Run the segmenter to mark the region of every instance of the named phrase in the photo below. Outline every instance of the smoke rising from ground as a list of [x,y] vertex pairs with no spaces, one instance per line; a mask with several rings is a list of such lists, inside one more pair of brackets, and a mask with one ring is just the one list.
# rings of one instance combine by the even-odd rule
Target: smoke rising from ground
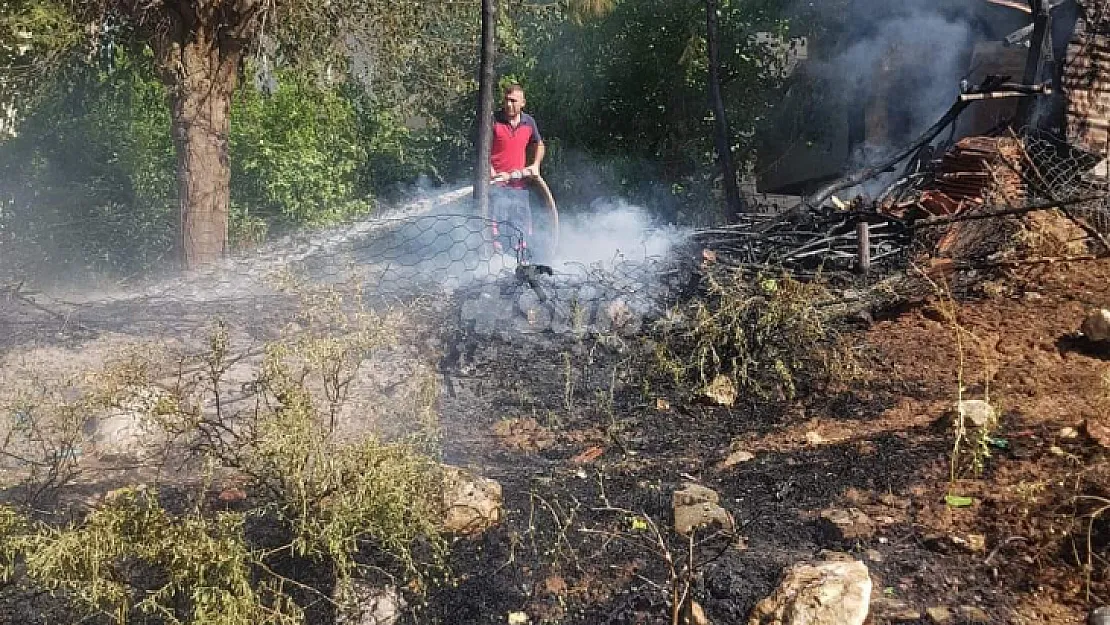
[[671,249],[683,239],[685,232],[672,226],[661,226],[654,223],[647,210],[619,199],[595,201],[587,211],[564,217],[560,229],[560,245],[554,261],[557,266],[607,264],[627,261],[634,262],[666,257]]

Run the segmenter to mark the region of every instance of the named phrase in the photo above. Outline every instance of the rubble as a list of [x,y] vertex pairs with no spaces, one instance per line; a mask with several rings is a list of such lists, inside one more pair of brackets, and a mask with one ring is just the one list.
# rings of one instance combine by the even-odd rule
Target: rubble
[[774,593],[757,604],[748,622],[749,625],[791,625],[804,623],[812,625],[863,625],[869,613],[872,582],[868,569],[863,563],[849,557],[831,561],[798,564],[788,569],[779,587]]
[[460,534],[472,534],[479,533],[499,523],[502,517],[503,498],[501,485],[494,480],[477,476],[457,467],[445,466],[443,499],[444,515],[443,527],[445,531]]
[[821,528],[824,534],[836,542],[848,542],[869,540],[875,533],[874,521],[858,508],[830,508],[820,511],[819,516]]
[[1110,340],[1110,310],[1104,309],[1094,309],[1088,312],[1081,325],[1080,330],[1085,337],[1089,340],[1098,342]]
[[963,419],[965,424],[970,423],[976,427],[983,428],[988,426],[997,420],[997,413],[995,409],[989,402],[982,400],[960,400],[957,406],[957,411],[959,415]]
[[735,524],[730,514],[719,505],[720,498],[718,494],[711,489],[693,484],[688,484],[683,489],[675,491],[673,495],[673,508],[675,529],[679,534],[686,535],[700,527],[715,524],[730,532]]

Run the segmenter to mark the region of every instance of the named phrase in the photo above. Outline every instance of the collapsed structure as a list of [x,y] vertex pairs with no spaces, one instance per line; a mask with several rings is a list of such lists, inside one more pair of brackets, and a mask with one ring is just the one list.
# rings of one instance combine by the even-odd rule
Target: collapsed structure
[[[825,115],[847,115],[831,124],[844,127],[799,147],[798,138],[775,137],[789,153],[762,155],[761,190],[772,193],[796,193],[805,199],[791,211],[746,218],[739,223],[698,233],[698,240],[714,252],[713,260],[736,266],[785,265],[795,270],[862,269],[906,259],[913,242],[926,242],[929,255],[967,261],[1000,260],[1010,252],[1067,258],[1110,251],[1103,234],[1110,232],[1110,206],[1107,202],[1110,147],[1110,3],[1106,0],[980,0],[970,21],[976,24],[964,52],[968,62],[964,80],[950,86],[955,97],[941,119],[915,138],[906,134],[912,123],[907,114],[914,92],[901,82],[929,52],[913,41],[889,43],[860,93],[854,93],[846,109],[830,106]],[[943,94],[946,85],[916,85]],[[854,169],[848,165],[862,158],[872,165]],[[776,132],[791,133],[789,122]]]

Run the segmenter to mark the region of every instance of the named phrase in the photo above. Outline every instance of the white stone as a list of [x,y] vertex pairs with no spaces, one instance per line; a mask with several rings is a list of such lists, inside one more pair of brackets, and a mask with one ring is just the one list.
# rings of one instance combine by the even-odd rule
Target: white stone
[[444,529],[449,532],[464,534],[479,533],[501,521],[503,498],[501,485],[494,480],[477,476],[457,467],[445,466],[443,498],[444,512]]
[[749,620],[749,625],[863,625],[869,612],[872,583],[867,567],[861,562],[837,560],[817,563],[801,563],[788,569],[781,584],[774,594],[764,599],[757,604]]
[[167,394],[159,389],[148,387],[129,387],[122,390],[113,405],[102,415],[93,418],[90,422],[90,441],[97,456],[106,461],[138,462],[152,457],[166,441],[166,433],[155,423],[154,416],[160,401]]
[[351,585],[349,596],[337,602],[340,608],[336,617],[336,625],[393,625],[399,622],[403,612],[407,607],[407,603],[395,587],[389,586],[383,588],[374,586],[360,580],[354,580]]
[[969,422],[977,427],[984,427],[994,422],[997,415],[994,407],[984,400],[964,400],[959,402],[957,407],[959,414],[963,417],[965,424]]
[[1110,310],[1104,309],[1096,309],[1089,311],[1081,326],[1081,331],[1090,341],[1105,341],[1110,340]]

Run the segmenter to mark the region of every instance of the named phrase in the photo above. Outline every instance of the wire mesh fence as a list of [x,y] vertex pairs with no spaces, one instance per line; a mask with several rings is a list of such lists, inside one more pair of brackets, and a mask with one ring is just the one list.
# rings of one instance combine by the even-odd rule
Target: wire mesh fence
[[1025,153],[1021,162],[1015,164],[1035,199],[1065,202],[1079,198],[1093,197],[1098,198],[1072,205],[1068,210],[1085,221],[1100,233],[1110,234],[1110,172],[1108,168],[1109,153],[1097,154],[1066,143],[1046,134],[1030,130],[1022,133],[1022,141]]
[[407,306],[441,318],[452,315],[470,331],[486,335],[612,332],[634,329],[649,312],[658,310],[668,288],[667,259],[616,251],[607,261],[590,263],[568,260],[539,264],[541,253],[515,224],[495,221],[465,213],[469,189],[460,189],[415,202],[391,214],[324,231],[291,237],[197,271],[126,285],[111,284],[37,288],[27,281],[15,280],[0,284],[0,350],[46,342],[78,342],[113,333],[147,337],[196,337],[218,318],[234,326],[242,337],[261,342],[277,336],[298,314],[305,292],[333,292],[373,309]]

